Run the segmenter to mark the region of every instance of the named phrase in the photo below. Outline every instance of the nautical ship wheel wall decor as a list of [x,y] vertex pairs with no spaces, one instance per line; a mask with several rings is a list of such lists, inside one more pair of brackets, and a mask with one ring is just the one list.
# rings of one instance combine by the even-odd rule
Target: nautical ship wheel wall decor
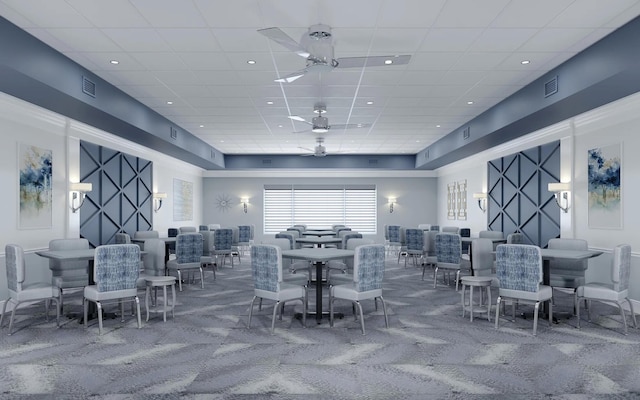
[[221,194],[216,197],[216,207],[222,212],[226,212],[231,208],[232,204],[231,197],[226,194]]

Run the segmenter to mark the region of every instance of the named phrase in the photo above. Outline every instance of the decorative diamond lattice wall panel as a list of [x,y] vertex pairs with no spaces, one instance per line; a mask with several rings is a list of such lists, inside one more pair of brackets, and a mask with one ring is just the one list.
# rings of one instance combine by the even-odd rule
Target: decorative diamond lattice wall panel
[[560,170],[560,142],[556,141],[545,145],[530,149],[488,162],[488,226],[490,230],[502,231],[506,235],[513,232],[520,232],[524,234],[526,243],[545,247],[549,239],[559,237],[560,231],[560,210],[554,202],[553,194],[547,191],[548,182],[557,182]]
[[80,211],[80,235],[88,240],[92,246],[115,243],[115,233],[124,232],[132,236],[135,231],[152,229],[152,162],[120,152],[87,142],[81,140],[80,149],[80,169],[81,181],[93,183],[93,191],[88,193],[84,204]]

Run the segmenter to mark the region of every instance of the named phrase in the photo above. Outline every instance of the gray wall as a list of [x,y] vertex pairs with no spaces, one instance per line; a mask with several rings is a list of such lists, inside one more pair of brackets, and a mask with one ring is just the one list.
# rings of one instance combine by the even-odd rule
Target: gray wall
[[[205,224],[218,223],[224,226],[234,226],[248,224],[256,224],[255,239],[258,244],[264,237],[263,232],[263,188],[265,184],[375,184],[378,192],[378,219],[377,234],[371,237],[381,244],[384,240],[383,226],[387,224],[415,227],[420,223],[437,223],[437,204],[436,200],[437,178],[270,178],[226,178],[208,177],[203,179],[203,215]],[[217,206],[217,199],[223,196],[228,196],[233,204],[227,209],[222,209]],[[249,197],[248,212],[245,214],[239,200],[243,197]],[[397,198],[393,213],[389,213],[388,197]],[[326,223],[331,224],[333,220]]]

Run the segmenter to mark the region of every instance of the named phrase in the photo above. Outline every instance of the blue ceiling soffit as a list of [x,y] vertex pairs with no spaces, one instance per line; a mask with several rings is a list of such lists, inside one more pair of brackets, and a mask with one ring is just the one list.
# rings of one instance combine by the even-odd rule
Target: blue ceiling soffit
[[232,170],[278,168],[309,169],[317,168],[320,169],[372,169],[395,170],[410,170],[414,169],[414,155],[399,156],[395,155],[328,155],[323,157],[292,155],[228,155],[225,156],[226,168]]
[[416,155],[415,167],[419,169],[435,169],[556,123],[640,91],[640,16],[628,23],[530,84],[423,150]]

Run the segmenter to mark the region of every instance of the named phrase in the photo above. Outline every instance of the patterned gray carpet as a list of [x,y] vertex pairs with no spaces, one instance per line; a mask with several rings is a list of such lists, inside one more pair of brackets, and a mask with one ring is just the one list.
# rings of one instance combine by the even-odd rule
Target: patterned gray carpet
[[[133,399],[432,399],[640,398],[640,330],[630,328],[628,336],[621,334],[621,320],[615,308],[594,303],[592,324],[584,320],[581,330],[576,329],[569,295],[558,292],[556,302],[560,323],[549,327],[547,321],[540,321],[537,338],[531,335],[532,318],[502,318],[500,330],[479,314],[472,322],[461,316],[460,294],[442,283],[434,290],[430,281],[421,281],[421,268],[399,266],[394,258],[387,259],[384,295],[387,302],[390,328],[386,330],[381,306],[376,312],[372,301],[364,303],[366,336],[362,335],[348,303],[337,303],[338,309],[348,315],[331,328],[326,320],[320,325],[309,319],[306,330],[292,312],[302,310],[300,305],[288,304],[282,321],[276,321],[275,335],[270,335],[271,307],[267,302],[261,312],[256,307],[251,329],[247,329],[248,311],[253,292],[249,261],[246,257],[235,268],[221,267],[215,281],[209,268],[203,290],[199,284],[187,285],[178,295],[175,320],[162,321],[162,314],[154,315],[139,331],[131,315],[123,325],[119,318],[106,320],[103,336],[98,336],[97,321],[86,330],[74,320],[62,318],[63,326],[56,330],[53,317],[46,323],[41,305],[24,309],[17,318],[15,334],[7,336],[7,320],[0,336],[0,399],[82,399],[86,398]],[[79,310],[78,296],[69,302],[67,311]],[[532,308],[523,306],[518,310],[526,314]]]

